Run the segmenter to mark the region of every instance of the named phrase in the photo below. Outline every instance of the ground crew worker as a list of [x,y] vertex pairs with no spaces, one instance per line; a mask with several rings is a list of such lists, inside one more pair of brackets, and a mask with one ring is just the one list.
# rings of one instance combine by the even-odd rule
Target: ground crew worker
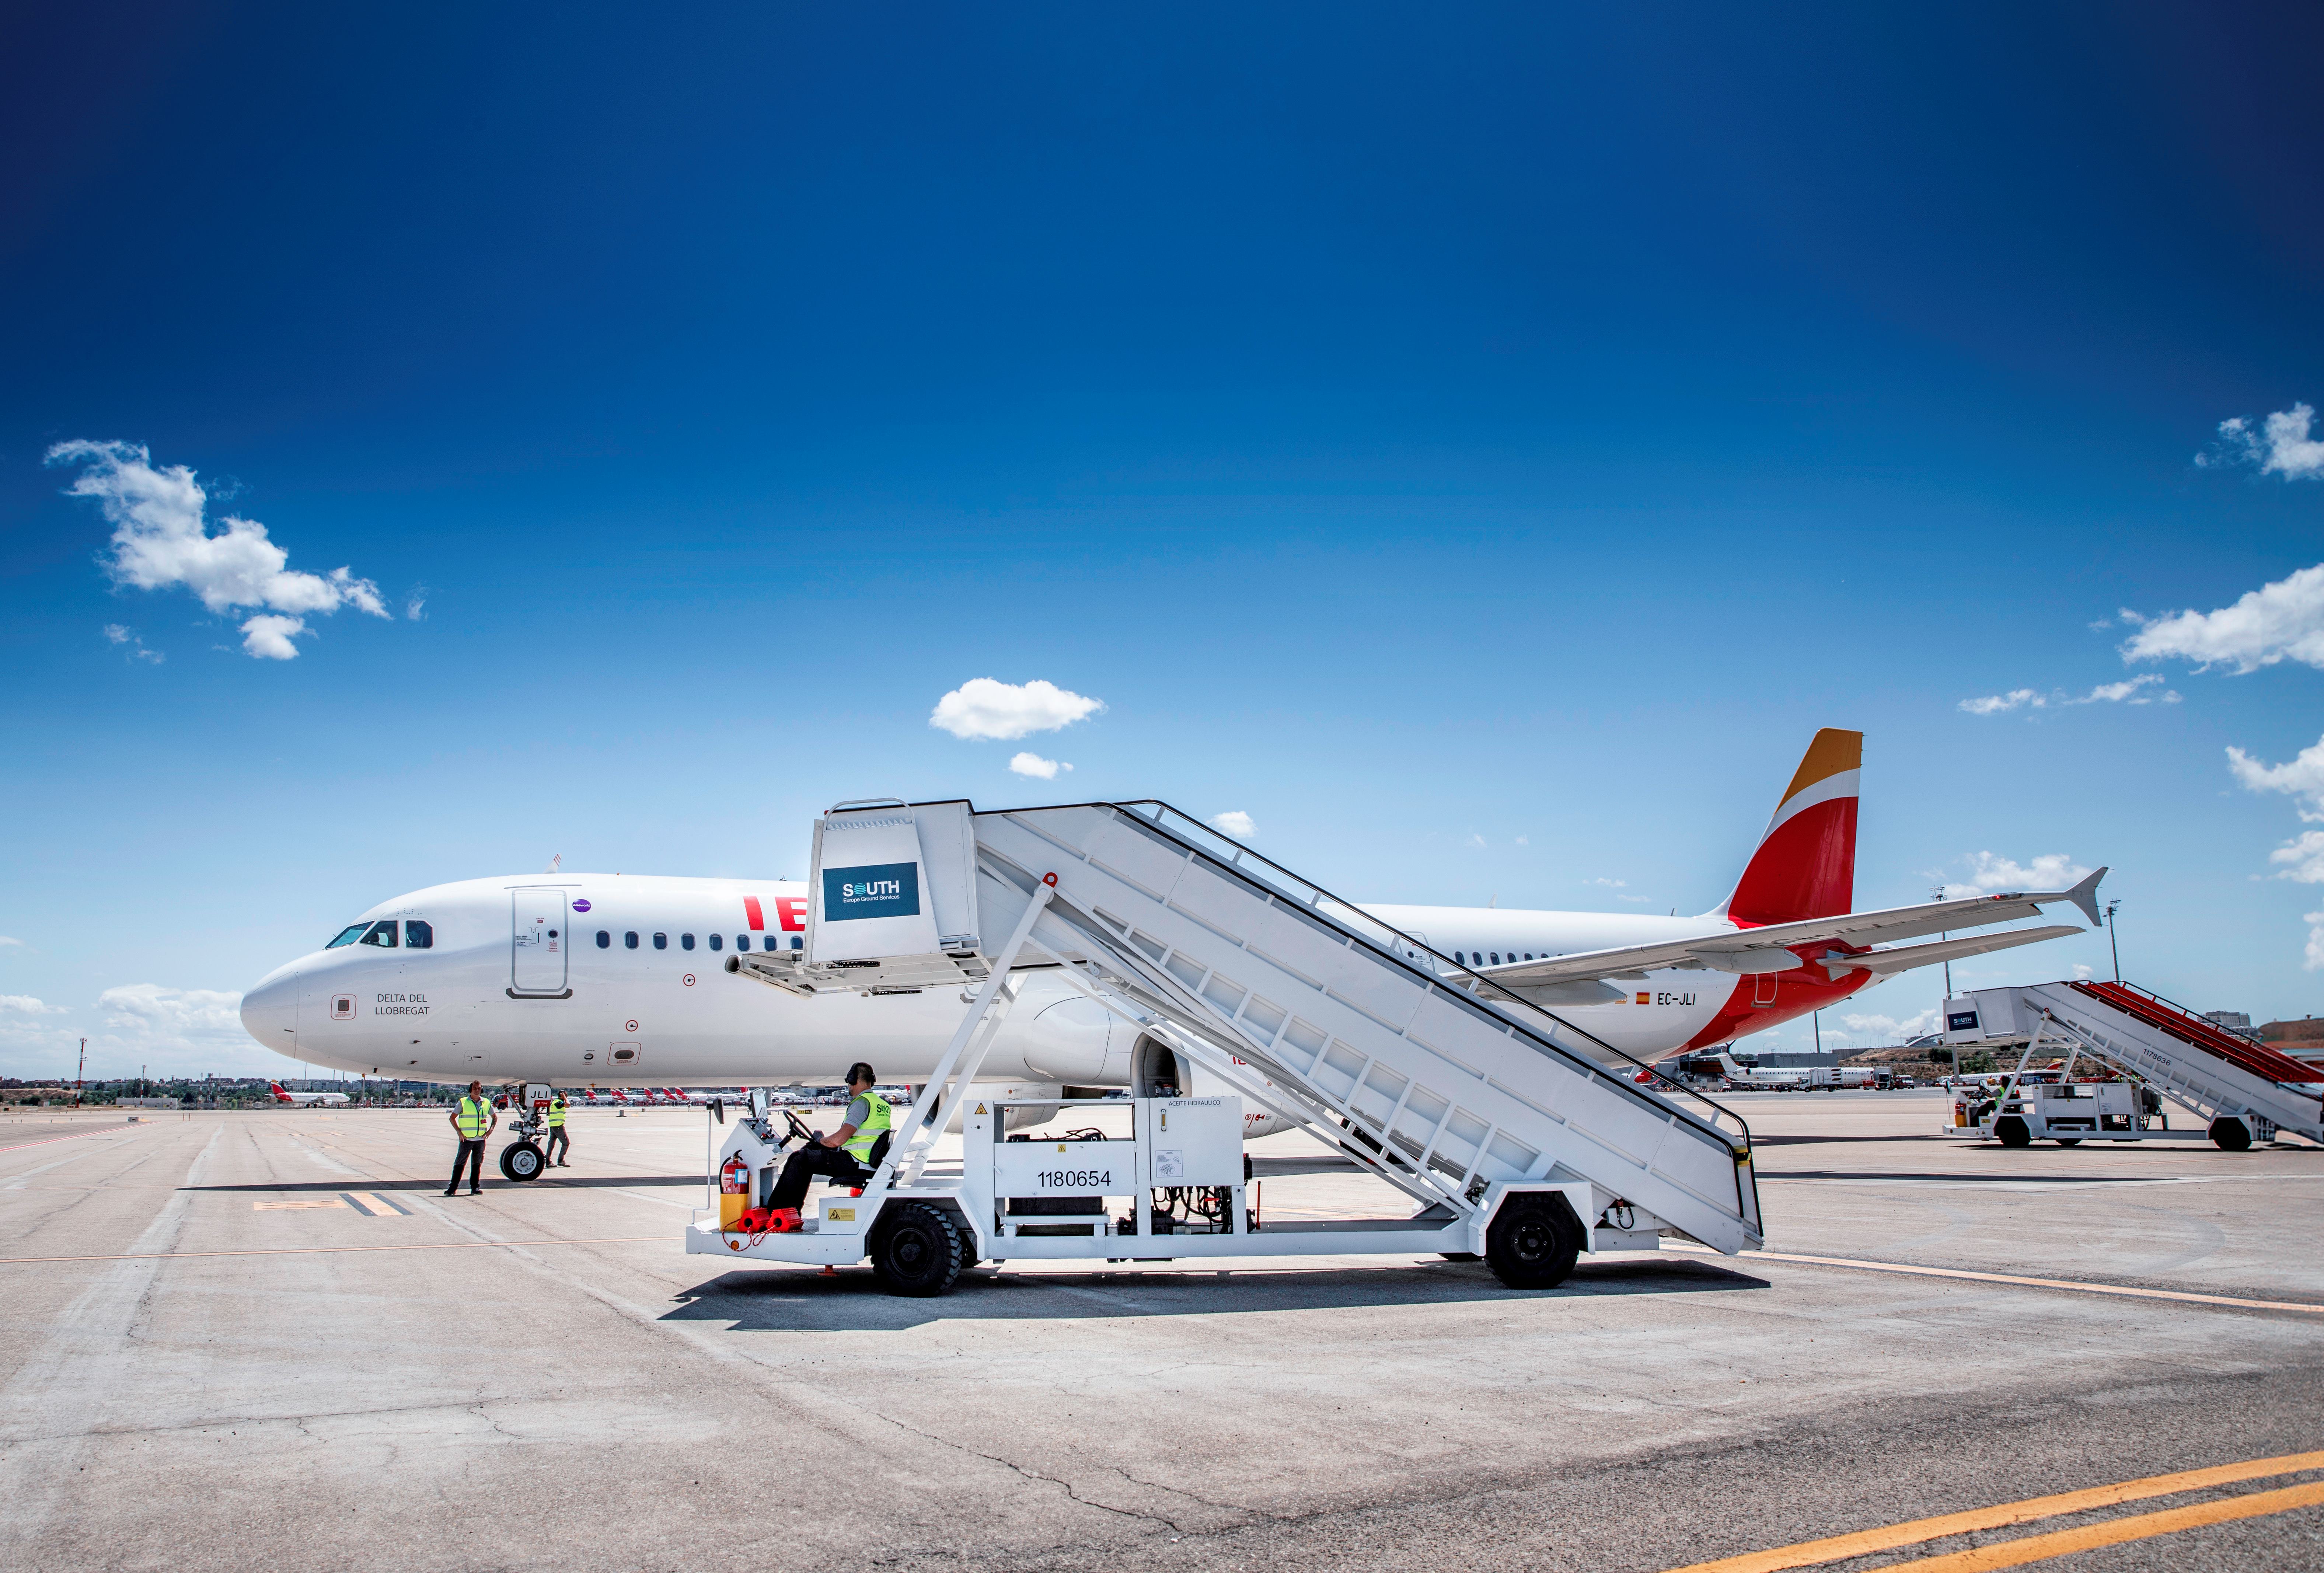
[[464,1164],[469,1169],[469,1195],[480,1194],[481,1167],[487,1139],[497,1124],[497,1113],[482,1092],[480,1081],[472,1081],[449,1116],[459,1139],[450,1181],[443,1194],[450,1197],[457,1192],[461,1170]]
[[551,1166],[569,1166],[562,1155],[569,1152],[569,1140],[566,1128],[567,1105],[564,1093],[556,1091],[546,1113],[546,1121],[549,1132],[548,1161]]
[[893,1119],[890,1105],[872,1089],[877,1078],[870,1064],[857,1061],[847,1072],[847,1087],[852,1098],[840,1130],[802,1148],[789,1158],[769,1201],[777,1233],[799,1228],[798,1208],[812,1177],[821,1173],[837,1183],[860,1188],[868,1182],[885,1152]]

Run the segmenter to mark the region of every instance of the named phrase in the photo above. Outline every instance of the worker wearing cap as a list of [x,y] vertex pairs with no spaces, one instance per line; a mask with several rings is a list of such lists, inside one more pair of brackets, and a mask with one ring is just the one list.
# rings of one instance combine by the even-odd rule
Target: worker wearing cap
[[443,1194],[449,1197],[456,1193],[463,1164],[469,1169],[469,1195],[480,1194],[481,1168],[487,1138],[497,1126],[497,1115],[491,1103],[482,1093],[480,1081],[472,1081],[449,1116],[459,1139],[451,1180]]
[[812,1177],[822,1174],[839,1183],[859,1188],[869,1181],[884,1152],[892,1124],[891,1106],[872,1090],[877,1077],[869,1063],[856,1062],[847,1072],[847,1087],[852,1097],[841,1129],[802,1148],[789,1158],[769,1201],[775,1231],[781,1232],[799,1227],[798,1209]]
[[566,1129],[567,1106],[565,1096],[561,1091],[555,1091],[546,1112],[546,1122],[549,1131],[548,1161],[552,1166],[569,1166],[563,1156],[569,1152],[569,1139]]

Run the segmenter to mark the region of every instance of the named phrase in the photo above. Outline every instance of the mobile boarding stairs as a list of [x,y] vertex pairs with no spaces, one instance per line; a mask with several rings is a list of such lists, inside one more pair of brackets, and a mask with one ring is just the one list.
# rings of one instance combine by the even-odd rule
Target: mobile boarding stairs
[[[1748,1129],[1738,1117],[1164,804],[1147,801],[979,812],[964,801],[837,807],[816,822],[806,948],[747,958],[754,976],[793,992],[957,990],[966,1010],[944,1054],[860,1196],[834,1189],[798,1232],[768,1233],[765,1206],[787,1146],[759,1099],[718,1152],[719,1212],[689,1226],[688,1252],[795,1263],[848,1264],[870,1258],[883,1285],[899,1293],[941,1294],[966,1264],[1018,1258],[1126,1260],[1373,1253],[1482,1257],[1512,1287],[1546,1287],[1563,1280],[1581,1251],[1654,1249],[1666,1234],[1735,1254],[1762,1242]],[[1131,1113],[1127,1139],[1005,1140],[1004,1106],[971,1086],[1012,999],[1012,970],[1047,967],[1139,1032],[1209,1072],[1232,1097],[1142,1096],[1088,1105]],[[1245,1099],[1305,1129],[1410,1200],[1406,1217],[1257,1224],[1246,1205],[1241,1103]],[[927,1159],[956,1099],[965,1100],[959,1173],[931,1171]],[[1160,1195],[1196,1200],[1184,1221],[1152,1204]]]
[[[2224,1150],[2241,1151],[2289,1132],[2324,1146],[2324,1069],[2225,1030],[2153,993],[2125,984],[2080,980],[1978,991],[1947,1002],[1945,1041],[1954,1045],[2024,1046],[2015,1071],[1979,1115],[1957,1105],[1948,1135],[1990,1137],[2015,1148],[2045,1138],[2070,1147],[2081,1141],[2210,1140]],[[2044,1045],[2068,1052],[2058,1081],[2028,1081],[2025,1068]],[[2125,1079],[2076,1084],[2071,1078],[2075,1062],[2085,1055]],[[2166,1098],[2196,1115],[2195,1124],[2173,1130],[2163,1105]]]

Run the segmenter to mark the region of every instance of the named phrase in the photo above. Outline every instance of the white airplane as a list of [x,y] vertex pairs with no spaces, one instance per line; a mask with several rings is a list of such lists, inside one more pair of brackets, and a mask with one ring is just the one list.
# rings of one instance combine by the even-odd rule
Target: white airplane
[[344,1106],[350,1102],[349,1095],[335,1092],[293,1092],[286,1090],[277,1081],[270,1081],[270,1092],[274,1101],[301,1107],[319,1106]]
[[1878,1073],[1871,1067],[1799,1068],[1745,1065],[1722,1050],[1695,1052],[1665,1063],[1659,1068],[1687,1081],[1725,1082],[1742,1088],[1781,1090],[1811,1087],[1865,1088],[1877,1085]]
[[[791,995],[727,967],[738,955],[803,949],[809,895],[804,883],[555,873],[470,880],[419,890],[377,905],[321,948],[272,971],[243,997],[242,1021],[258,1042],[300,1060],[392,1078],[637,1086],[828,1083],[862,1059],[890,1082],[919,1083],[930,1074],[961,1014],[954,992]],[[1701,917],[1379,905],[1365,909],[1411,938],[1404,954],[1414,964],[1508,991],[1640,1060],[1735,1039],[1827,1006],[1895,971],[2082,931],[2063,924],[1880,949],[1874,943],[2000,924],[2069,901],[2097,922],[2096,888],[2104,868],[2068,891],[1993,895],[1851,913],[1861,734],[1827,729],[1817,734],[1729,899]],[[1028,969],[983,1066],[994,1095],[1017,1102],[1164,1081],[1191,1094],[1223,1090],[1049,973]],[[1283,1122],[1251,1109],[1246,1134],[1271,1134]]]

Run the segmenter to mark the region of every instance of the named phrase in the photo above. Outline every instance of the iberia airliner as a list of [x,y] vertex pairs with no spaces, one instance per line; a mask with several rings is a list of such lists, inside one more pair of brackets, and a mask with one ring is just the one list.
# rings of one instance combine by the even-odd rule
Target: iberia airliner
[[[374,1077],[632,1086],[775,1084],[835,1080],[852,1061],[867,1060],[891,1083],[925,1079],[962,1016],[954,993],[789,995],[725,966],[739,954],[801,948],[807,926],[807,886],[778,881],[570,874],[468,880],[411,892],[367,911],[322,948],[271,973],[244,996],[241,1017],[258,1041],[290,1057]],[[2096,923],[2098,871],[2069,891],[1994,894],[1877,911],[1851,911],[1862,735],[1827,728],[1814,738],[1729,898],[1697,917],[1406,906],[1366,909],[1410,938],[1409,958],[1444,970],[1477,973],[1640,1060],[1732,1040],[1830,1005],[1893,972],[2081,931],[2066,924],[1905,945],[1889,943],[2037,916],[2043,904],[2070,902]],[[1128,1085],[1149,1046],[1058,977],[1028,971],[982,1072],[1026,1098]]]

